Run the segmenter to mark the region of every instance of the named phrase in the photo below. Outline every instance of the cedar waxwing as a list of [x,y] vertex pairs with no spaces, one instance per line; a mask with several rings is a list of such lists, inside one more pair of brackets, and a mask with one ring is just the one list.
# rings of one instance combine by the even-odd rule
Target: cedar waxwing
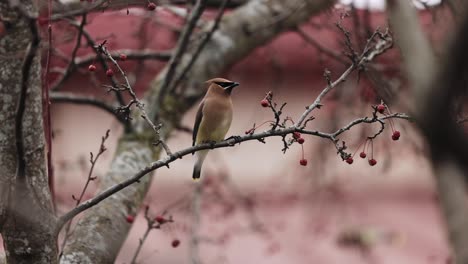
[[[231,93],[233,88],[239,85],[239,83],[230,81],[222,78],[214,78],[206,82],[209,86],[205,96],[199,106],[196,116],[193,132],[193,146],[197,144],[211,142],[215,142],[223,140],[231,124],[233,111],[232,108]],[[192,176],[194,180],[199,179],[203,163],[209,150],[201,150],[196,153],[197,157]]]

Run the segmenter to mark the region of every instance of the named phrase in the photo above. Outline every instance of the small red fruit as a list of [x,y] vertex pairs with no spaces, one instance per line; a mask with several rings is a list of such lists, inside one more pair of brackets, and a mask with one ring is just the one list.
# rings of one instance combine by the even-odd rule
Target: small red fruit
[[364,159],[365,157],[366,159],[366,155],[367,156],[365,152],[361,152],[360,155],[360,157]]
[[370,166],[375,166],[377,163],[378,162],[374,159],[369,159],[369,161],[368,161]]
[[297,132],[293,132],[293,138],[296,139],[301,138],[301,133]]
[[119,55],[120,59],[120,60],[125,61],[127,59],[127,55],[125,54],[121,54]]
[[157,216],[154,218],[156,219],[154,220],[160,224],[162,224],[166,222],[166,219],[162,216]]
[[305,166],[307,166],[307,160],[305,159],[301,159],[300,161],[300,165]]
[[352,157],[348,157],[346,160],[346,161],[348,164],[352,164],[354,160],[353,159]]
[[297,139],[297,141],[299,144],[303,144],[305,142],[304,138],[300,137]]
[[382,114],[383,114],[385,110],[385,106],[383,104],[379,104],[377,107],[377,111]]
[[401,134],[400,133],[398,130],[395,130],[392,135],[392,138],[394,141],[399,140]]
[[94,64],[90,64],[88,67],[88,71],[92,72],[96,71],[96,66]]
[[148,10],[153,11],[156,9],[156,4],[152,2],[150,2],[149,4],[148,2],[147,8]]
[[261,101],[261,106],[264,107],[268,107],[269,105],[269,104],[268,100],[264,99],[262,100]]
[[106,72],[106,74],[108,77],[112,77],[114,74],[113,70],[112,69],[108,69]]
[[179,246],[180,244],[180,240],[176,239],[174,239],[171,244],[173,248],[175,248]]
[[134,216],[130,215],[126,216],[126,219],[127,223],[133,223],[134,221]]

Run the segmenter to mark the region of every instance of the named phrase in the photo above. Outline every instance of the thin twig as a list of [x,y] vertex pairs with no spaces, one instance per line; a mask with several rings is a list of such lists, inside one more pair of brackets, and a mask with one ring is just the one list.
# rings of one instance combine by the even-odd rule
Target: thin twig
[[[125,54],[128,60],[151,60],[168,61],[172,54],[172,50],[162,51],[156,51],[147,49],[141,50],[122,49],[120,50],[114,50],[110,55],[116,60],[120,58],[120,54]],[[91,54],[93,55],[89,55],[82,57],[77,57],[74,62],[76,66],[85,66],[91,64],[95,60],[96,54]]]
[[170,204],[163,212],[162,214],[157,216],[158,217],[151,217],[149,213],[149,206],[145,207],[144,217],[146,221],[147,225],[147,229],[145,231],[142,238],[139,239],[139,243],[137,247],[130,263],[132,264],[136,264],[137,262],[136,261],[146,240],[147,240],[149,233],[154,229],[161,229],[162,226],[166,224],[174,222],[174,221],[171,215],[167,218],[164,217],[168,210],[180,202],[180,198],[174,203]]
[[124,124],[124,120],[117,115],[115,109],[116,107],[108,104],[103,101],[91,96],[85,96],[77,95],[73,93],[65,92],[52,92],[50,95],[50,99],[52,103],[68,103],[86,105],[94,106],[111,114],[120,122]]
[[130,108],[134,103],[141,113],[141,117],[145,120],[154,131],[158,138],[158,144],[161,144],[168,155],[172,154],[168,146],[165,142],[160,139],[160,131],[162,124],[155,125],[149,117],[144,107],[144,105],[138,98],[130,83],[126,74],[115,59],[112,56],[105,46],[105,42],[98,46],[98,50],[106,56],[116,67],[125,80],[124,90],[128,91],[133,100],[127,105],[119,108],[120,111],[124,111],[130,114]]
[[[293,133],[294,132],[316,136],[334,141],[336,141],[335,136],[341,134],[336,132],[330,133],[302,129],[292,126],[287,128],[274,130],[269,130],[261,133],[232,137],[226,140],[221,141],[214,144],[210,143],[206,143],[183,149],[156,161],[147,166],[130,178],[103,191],[91,199],[81,204],[61,217],[58,222],[57,227],[60,230],[64,223],[78,214],[96,205],[105,199],[119,191],[134,183],[139,182],[140,179],[149,173],[154,171],[160,167],[167,166],[174,161],[183,157],[202,150],[211,149],[230,147],[245,141],[258,140],[262,140],[268,137],[281,136]],[[373,122],[378,122],[378,120],[384,120],[389,118],[410,119],[409,115],[398,113],[396,113],[390,116],[385,116],[377,119]],[[360,123],[373,123],[363,119],[358,122],[348,125],[346,130]]]
[[177,43],[174,54],[169,62],[169,66],[164,79],[161,85],[160,93],[159,94],[158,105],[161,105],[169,88],[169,86],[174,76],[177,67],[188,45],[191,36],[197,22],[201,16],[205,8],[205,4],[206,0],[197,0],[196,4],[192,12],[191,12],[188,20]]
[[329,49],[323,46],[322,45],[303,30],[299,28],[296,28],[296,32],[300,35],[302,39],[317,49],[318,51],[339,62],[346,65],[349,65],[349,62],[345,60],[337,53],[331,49]]
[[228,4],[229,4],[230,0],[223,0],[223,1],[215,19],[212,27],[210,31],[206,33],[205,37],[197,48],[197,49],[194,53],[190,61],[185,67],[174,83],[169,90],[169,91],[173,91],[180,83],[185,77],[187,73],[188,73],[197,59],[203,49],[209,41],[214,33],[218,28],[221,20],[224,14],[225,9]]
[[[110,130],[107,130],[105,134],[101,139],[101,141],[97,154],[94,156],[92,152],[90,152],[90,162],[91,166],[88,173],[87,180],[83,188],[79,197],[77,199],[73,194],[72,197],[74,201],[75,199],[75,208],[80,204],[88,188],[90,183],[95,180],[96,180],[96,177],[93,177],[93,173],[95,165],[97,162],[100,156],[107,150],[104,144],[109,137]],[[64,238],[61,245],[61,250],[62,250],[59,255],[59,258],[61,258],[63,254],[63,249],[69,237],[71,228],[72,221],[72,217],[68,222],[65,231]]]
[[[88,32],[83,28],[82,30],[82,34],[86,39],[89,46],[94,47],[98,46],[94,40]],[[105,71],[109,68],[103,56],[102,57],[100,53],[97,49],[93,49],[95,52],[98,60]],[[122,96],[119,92],[115,92],[116,99],[120,106],[121,105],[125,105],[125,102]],[[69,24],[75,27],[79,27],[79,24],[78,24],[74,21],[67,20]],[[117,86],[117,82],[113,76],[111,80],[113,86]],[[131,132],[131,128],[128,122],[126,124],[126,130]],[[56,90],[60,87],[56,85],[52,87],[52,90]]]
[[[322,106],[321,101],[328,93],[341,83],[345,81],[346,79],[353,71],[362,67],[367,63],[371,61],[376,57],[392,47],[393,41],[387,30],[385,33],[381,33],[377,30],[368,41],[368,46],[367,44],[365,48],[361,55],[357,60],[357,62],[352,64],[338,79],[331,83],[330,73],[326,71],[325,76],[327,80],[328,84],[326,88],[319,94],[313,103],[306,108],[306,110],[294,126],[303,128],[303,123],[307,117],[313,110]],[[372,50],[370,45],[372,40],[377,36],[381,39],[374,45]]]
[[[75,68],[76,67],[75,60],[78,50],[81,46],[81,41],[83,33],[84,26],[86,25],[87,18],[87,14],[83,14],[82,17],[81,22],[77,28],[78,32],[75,47],[73,48],[69,62],[63,74],[59,80],[55,82],[54,87],[59,87],[68,79]],[[48,46],[51,46],[50,42]]]

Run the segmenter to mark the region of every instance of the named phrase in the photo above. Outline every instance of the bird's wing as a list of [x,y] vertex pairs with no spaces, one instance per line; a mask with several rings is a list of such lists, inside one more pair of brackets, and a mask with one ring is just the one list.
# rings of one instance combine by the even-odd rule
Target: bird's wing
[[203,117],[203,112],[204,102],[202,102],[199,106],[196,116],[193,131],[193,141],[192,146],[194,146],[196,141],[197,136],[199,127]]

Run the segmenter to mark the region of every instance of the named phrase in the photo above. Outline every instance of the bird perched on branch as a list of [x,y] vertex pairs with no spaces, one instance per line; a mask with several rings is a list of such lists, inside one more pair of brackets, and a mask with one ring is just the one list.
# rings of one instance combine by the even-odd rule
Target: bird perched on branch
[[[231,124],[233,111],[231,96],[232,89],[239,85],[239,83],[230,81],[222,78],[215,78],[205,82],[208,84],[208,89],[205,96],[199,106],[196,116],[193,132],[193,145],[204,143],[214,143],[223,140]],[[197,159],[193,171],[193,179],[196,180],[200,178],[201,169],[204,161],[209,150],[201,150],[196,153]]]

